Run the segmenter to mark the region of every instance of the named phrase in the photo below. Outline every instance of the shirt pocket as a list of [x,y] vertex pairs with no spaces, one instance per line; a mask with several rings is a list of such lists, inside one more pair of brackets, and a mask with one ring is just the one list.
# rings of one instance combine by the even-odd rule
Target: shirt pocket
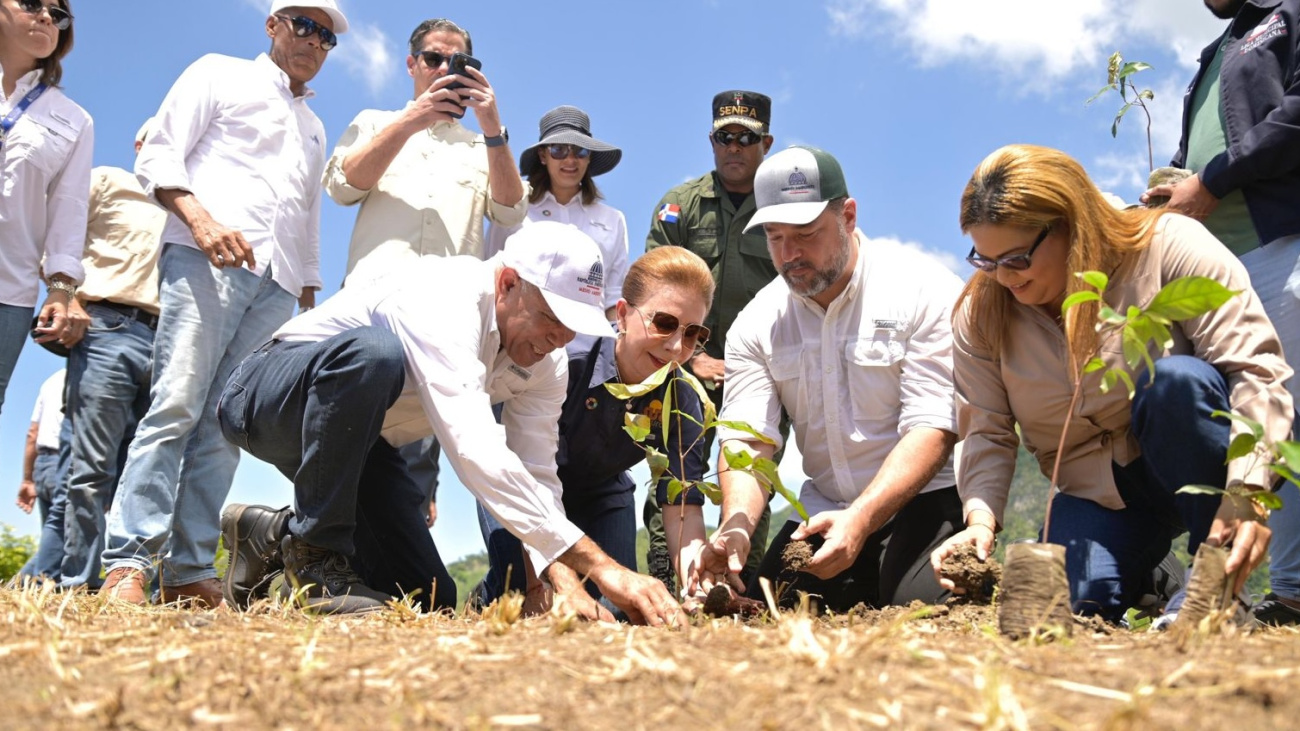
[[[710,213],[704,215],[689,228],[686,240],[687,248],[704,259],[711,268],[715,267],[720,256],[720,225],[716,214]],[[685,215],[684,211],[678,215]]]
[[19,121],[20,127],[16,127],[4,143],[9,155],[16,162],[35,166],[47,182],[59,174],[70,155],[74,141],[73,130],[39,113],[28,113]]
[[845,347],[845,358],[851,372],[845,374],[852,402],[854,420],[858,422],[872,422],[896,420],[900,401],[898,386],[898,377],[906,351],[906,334],[890,329],[878,329],[869,337],[863,336],[848,342]]

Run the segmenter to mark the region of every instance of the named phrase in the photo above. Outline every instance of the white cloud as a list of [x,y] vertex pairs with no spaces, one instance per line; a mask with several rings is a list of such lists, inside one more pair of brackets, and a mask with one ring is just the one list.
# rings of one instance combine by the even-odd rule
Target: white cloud
[[349,75],[362,81],[373,96],[377,96],[394,77],[398,69],[398,62],[390,50],[395,45],[377,25],[351,22],[347,33],[341,36],[339,44],[331,55],[334,63],[341,63]]
[[935,261],[964,279],[970,272],[970,267],[962,258],[949,252],[933,249],[917,242],[909,241],[903,241],[894,237],[872,237],[864,235],[863,245],[868,248],[878,244],[900,246],[917,252]]
[[908,47],[920,66],[930,67],[959,63],[984,67],[1000,79],[1039,91],[1049,91],[1053,82],[1083,70],[1095,74],[1111,51],[1128,43],[1158,44],[1185,64],[1194,65],[1198,51],[1225,26],[1193,0],[981,0],[828,0],[826,8],[832,23],[831,33],[849,37],[876,37],[892,39]]

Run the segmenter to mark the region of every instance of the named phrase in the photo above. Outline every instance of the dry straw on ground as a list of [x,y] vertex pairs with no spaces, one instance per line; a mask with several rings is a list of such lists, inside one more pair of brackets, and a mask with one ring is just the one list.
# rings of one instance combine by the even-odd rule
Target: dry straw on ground
[[1010,643],[998,636],[990,607],[895,609],[819,620],[793,613],[744,624],[730,619],[703,620],[680,632],[577,622],[562,614],[520,620],[499,612],[490,620],[421,615],[404,606],[360,618],[311,618],[281,607],[263,606],[249,613],[125,607],[82,594],[29,588],[0,591],[0,675],[6,688],[0,715],[6,728],[248,729],[417,728],[675,729],[1034,728],[1158,729],[1291,728],[1300,713],[1300,631],[1287,629],[1188,636],[1133,634],[1088,624],[1077,627],[1072,639],[1048,643]]

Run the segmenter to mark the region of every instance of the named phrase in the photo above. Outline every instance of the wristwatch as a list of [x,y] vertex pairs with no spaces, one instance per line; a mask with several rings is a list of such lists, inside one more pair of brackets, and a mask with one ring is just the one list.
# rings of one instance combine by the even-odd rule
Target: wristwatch
[[484,137],[484,141],[487,147],[491,148],[503,146],[507,144],[509,140],[508,128],[504,125],[502,125],[499,135],[491,137]]
[[47,292],[51,292],[56,290],[64,292],[68,296],[69,300],[75,298],[77,289],[76,285],[70,282],[61,280],[49,280],[47,287]]

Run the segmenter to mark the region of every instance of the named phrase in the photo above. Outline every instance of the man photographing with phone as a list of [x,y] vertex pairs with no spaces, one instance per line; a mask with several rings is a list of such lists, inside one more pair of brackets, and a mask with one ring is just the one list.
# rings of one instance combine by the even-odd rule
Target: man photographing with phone
[[[347,267],[348,281],[368,280],[400,267],[413,256],[484,255],[483,218],[507,228],[522,223],[527,211],[527,190],[508,146],[508,134],[498,111],[496,96],[477,59],[473,58],[470,34],[449,19],[432,19],[419,23],[410,36],[406,68],[414,84],[413,99],[400,111],[362,110],[343,134],[327,165],[323,183],[329,196],[342,205],[360,205],[350,244]],[[432,506],[428,519],[431,526],[435,514],[438,461],[437,443],[430,437],[401,449],[416,480],[426,487]],[[458,121],[471,109],[483,134],[473,133]],[[364,259],[360,274],[352,273]]]

